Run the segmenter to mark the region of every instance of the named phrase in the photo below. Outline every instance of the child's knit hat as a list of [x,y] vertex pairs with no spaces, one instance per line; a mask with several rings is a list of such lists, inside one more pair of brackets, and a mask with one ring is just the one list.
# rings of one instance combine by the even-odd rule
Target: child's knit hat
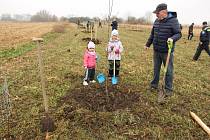
[[88,44],[88,49],[93,48],[95,49],[95,45],[94,42],[90,41]]
[[113,36],[118,36],[119,35],[118,30],[114,29],[111,34]]

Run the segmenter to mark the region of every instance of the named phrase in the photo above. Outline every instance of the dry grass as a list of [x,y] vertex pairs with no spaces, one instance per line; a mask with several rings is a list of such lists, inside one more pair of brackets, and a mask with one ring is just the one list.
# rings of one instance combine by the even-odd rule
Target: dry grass
[[51,31],[54,25],[58,23],[36,23],[24,22],[26,23],[18,22],[20,23],[14,22],[0,22],[0,31],[1,29],[0,36],[0,40],[1,44],[0,45],[0,49],[4,48],[13,47],[16,45],[16,44],[25,42],[31,40],[32,37],[39,37]]
[[65,26],[62,24],[58,25],[54,25],[53,28],[53,32],[60,33],[64,33],[65,31]]

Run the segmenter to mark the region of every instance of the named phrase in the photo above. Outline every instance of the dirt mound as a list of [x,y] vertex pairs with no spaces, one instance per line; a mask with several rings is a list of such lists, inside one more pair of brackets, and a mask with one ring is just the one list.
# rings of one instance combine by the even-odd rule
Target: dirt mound
[[[61,102],[67,104],[74,106],[71,101],[73,99],[82,107],[92,111],[98,111],[102,112],[106,111],[111,112],[120,109],[131,108],[133,105],[134,104],[139,101],[140,94],[136,93],[132,93],[132,92],[127,89],[129,88],[124,87],[122,88],[117,86],[113,86],[109,87],[108,91],[108,95],[105,91],[105,87],[104,86],[96,85],[87,87],[74,88],[76,89],[72,91],[69,91],[69,93],[61,99]],[[70,107],[70,111],[74,111],[72,109],[76,107]],[[67,109],[63,112],[66,112],[67,113],[69,109]]]
[[[62,97],[58,102],[58,108],[60,108],[62,112],[57,120],[64,120],[68,121],[69,125],[68,124],[69,135],[72,137],[76,137],[79,139],[75,130],[75,123],[83,129],[88,131],[92,138],[99,139],[109,139],[105,134],[111,131],[118,134],[123,136],[129,139],[137,138],[139,136],[132,136],[125,134],[125,130],[129,128],[126,126],[137,126],[141,128],[147,125],[148,119],[149,121],[152,117],[147,114],[151,114],[155,109],[148,108],[148,103],[144,97],[144,95],[137,91],[132,86],[120,85],[115,86],[111,85],[108,86],[108,95],[106,92],[104,85],[93,84],[86,87],[80,86],[73,89],[67,92],[66,96]],[[138,112],[135,108],[138,107],[137,106],[141,108]],[[148,134],[144,137],[149,137],[152,135]],[[129,114],[132,112],[132,115]]]
[[0,136],[0,140],[15,140],[15,136],[13,135],[8,134],[6,135],[2,138]]
[[[84,30],[80,32],[86,33],[90,33],[92,32],[90,31]],[[92,31],[93,34],[95,32],[93,31]]]
[[[102,42],[102,41],[98,39],[92,38],[92,42],[94,42],[96,44],[101,44]],[[85,38],[82,38],[82,41],[88,42],[91,41],[91,38],[89,37]]]
[[140,32],[145,32],[143,30],[133,29],[129,30],[131,31]]

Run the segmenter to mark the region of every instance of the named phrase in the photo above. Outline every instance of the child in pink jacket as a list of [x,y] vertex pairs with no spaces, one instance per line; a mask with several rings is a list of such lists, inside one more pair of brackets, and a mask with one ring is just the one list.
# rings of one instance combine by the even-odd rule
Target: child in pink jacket
[[93,83],[97,82],[94,80],[95,72],[96,62],[96,58],[95,45],[91,40],[88,44],[87,50],[85,51],[84,58],[84,67],[86,71],[85,72],[85,77],[83,83],[83,85],[86,85],[84,86],[88,85],[89,82]]

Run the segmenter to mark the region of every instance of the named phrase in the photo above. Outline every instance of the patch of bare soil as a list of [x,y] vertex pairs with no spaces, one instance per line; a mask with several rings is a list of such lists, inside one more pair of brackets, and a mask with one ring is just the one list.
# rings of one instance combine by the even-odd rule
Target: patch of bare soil
[[91,41],[95,43],[96,44],[101,44],[102,42],[102,41],[98,39],[92,38],[92,41],[90,37],[86,37],[88,38],[82,38],[82,41],[88,42]]

